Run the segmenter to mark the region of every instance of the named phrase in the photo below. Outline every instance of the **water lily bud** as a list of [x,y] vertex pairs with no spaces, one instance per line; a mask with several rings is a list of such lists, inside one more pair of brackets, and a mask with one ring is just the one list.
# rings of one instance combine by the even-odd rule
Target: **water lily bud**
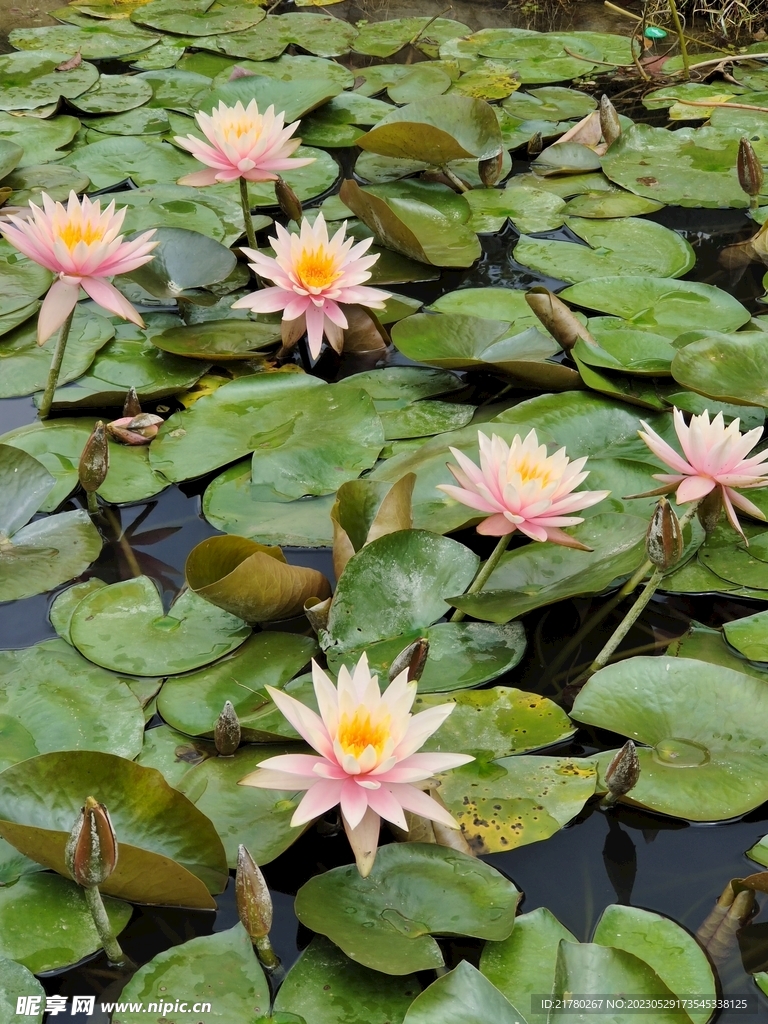
[[160,425],[164,422],[162,417],[152,414],[140,412],[133,416],[124,416],[107,424],[107,430],[110,436],[122,443],[130,445],[148,445],[158,433]]
[[635,746],[632,740],[628,740],[625,744],[614,756],[606,769],[604,778],[609,792],[602,802],[603,806],[608,806],[614,803],[622,796],[626,795],[637,783],[640,773],[640,765]]
[[655,566],[663,570],[667,570],[678,562],[682,556],[684,548],[683,534],[678,518],[671,505],[665,498],[661,497],[654,511],[646,536],[646,550],[648,558]]
[[269,934],[272,925],[273,907],[270,893],[263,875],[245,846],[240,844],[238,852],[235,885],[236,903],[240,920],[253,943]]
[[308,599],[304,606],[304,612],[311,626],[317,635],[327,629],[328,622],[332,600],[330,597],[323,600],[313,597]]
[[565,352],[570,352],[579,338],[594,346],[596,341],[566,304],[548,289],[542,286],[535,286],[527,291],[525,297],[527,303],[544,326]]
[[98,886],[108,879],[115,869],[118,857],[118,848],[115,833],[107,810],[105,806],[89,795],[71,832],[65,848],[65,860],[67,868],[75,882],[86,888]]
[[132,418],[138,416],[142,411],[140,402],[135,388],[131,387],[127,392],[123,408],[123,417],[128,417]]
[[95,493],[107,477],[109,466],[109,457],[108,444],[105,427],[103,421],[98,421],[84,447],[80,460],[78,470],[79,481],[84,490],[89,493]]
[[228,757],[234,755],[240,743],[241,735],[241,728],[237,714],[231,702],[227,700],[216,722],[214,730],[214,741],[217,751],[220,756]]
[[543,138],[542,134],[539,130],[530,138],[527,144],[527,154],[532,157],[538,156],[542,152],[543,146]]
[[702,501],[698,507],[697,514],[700,523],[708,535],[716,530],[722,511],[722,500],[721,493],[719,488],[714,488]]
[[603,138],[609,147],[620,137],[622,130],[618,113],[611,101],[606,95],[602,95],[600,103],[599,110],[600,125]]
[[404,670],[408,668],[408,681],[418,681],[421,677],[425,668],[429,650],[429,641],[425,638],[419,638],[398,654],[392,663],[389,670],[389,678],[390,682]]
[[478,164],[478,171],[481,182],[486,187],[493,187],[500,179],[502,172],[504,151],[502,150],[497,154],[488,158],[480,160]]
[[275,195],[280,208],[286,217],[297,222],[301,221],[303,210],[302,205],[294,190],[279,176],[274,184]]
[[738,177],[741,187],[750,198],[750,206],[757,206],[757,199],[762,189],[764,176],[763,169],[751,143],[747,137],[741,137],[739,145],[737,163]]

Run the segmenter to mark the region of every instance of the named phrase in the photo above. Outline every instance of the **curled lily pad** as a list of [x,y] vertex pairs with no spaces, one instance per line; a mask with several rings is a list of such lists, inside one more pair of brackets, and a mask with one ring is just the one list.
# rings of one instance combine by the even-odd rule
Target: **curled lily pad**
[[421,530],[406,530],[385,535],[363,547],[347,564],[337,586],[328,623],[327,646],[356,647],[431,625],[445,614],[447,606],[444,596],[451,588],[462,590],[468,586],[475,574],[479,560],[473,552],[455,541]]
[[[0,955],[3,965],[15,959],[16,974],[42,973],[70,966],[98,950],[102,945],[81,888],[69,879],[46,873],[37,873],[22,877],[12,885],[0,887]],[[104,901],[109,921],[115,935],[119,934],[130,920],[132,909],[129,905],[107,897]],[[8,995],[8,971],[0,967],[0,1008]],[[34,978],[18,994],[28,996],[36,991],[37,985]],[[14,1000],[8,1019],[16,1012],[17,1005]],[[44,997],[41,1006],[46,1006]]]
[[[662,658],[633,658],[597,672],[583,688],[575,702],[571,717],[627,736],[647,746],[637,747],[641,768],[639,782],[625,799],[657,811],[697,821],[725,820],[747,812],[768,798],[765,767],[767,757],[765,733],[760,727],[761,709],[768,699],[764,683],[744,674],[690,659]],[[728,705],[728,731],[722,731],[722,702]],[[602,771],[611,755],[601,755]],[[681,770],[686,784],[681,786]]]
[[491,762],[477,761],[442,776],[438,792],[444,802],[461,826],[465,838],[474,852],[479,855],[501,852],[549,838],[576,816],[595,791],[598,772],[593,761],[575,758],[549,758],[530,755],[516,755]]
[[0,756],[0,770],[28,757],[57,750],[89,749],[105,751],[129,758],[135,757],[142,745],[144,720],[140,705],[124,681],[84,660],[63,640],[55,639],[19,651],[7,651],[0,653],[0,668],[5,682],[0,701],[0,719],[26,738],[19,744],[2,729],[5,739]]
[[23,599],[46,591],[80,574],[98,555],[102,546],[102,538],[84,511],[78,510],[43,518],[25,525],[43,504],[54,486],[54,479],[37,460],[19,449],[3,444],[0,448],[0,481],[2,485],[0,501],[0,602]]
[[768,403],[768,393],[765,386],[765,345],[760,343],[762,332],[748,331],[736,334],[715,333],[708,331],[699,334],[676,353],[672,365],[672,373],[676,380],[685,387],[705,395],[730,402],[752,404],[763,407]]
[[198,596],[235,616],[250,622],[263,622],[289,618],[301,613],[307,601],[314,597],[323,600],[330,595],[330,584],[318,570],[288,564],[279,548],[268,548],[246,538],[229,535],[209,538],[196,546],[187,558],[185,571],[188,584]]
[[[419,693],[439,692],[441,696],[447,691],[475,687],[498,677],[518,664],[525,651],[525,632],[520,622],[501,626],[477,622],[446,623],[433,625],[366,646],[365,650],[372,671],[378,673],[382,685],[393,661],[408,645],[423,637],[429,642],[429,652],[424,670],[418,684]],[[336,652],[331,648],[327,653],[329,667],[336,672],[343,663],[351,669],[358,661],[363,649]]]
[[250,634],[250,630],[242,620],[213,606],[190,591],[182,592],[166,615],[155,584],[146,575],[110,585],[86,596],[75,609],[70,626],[70,634],[74,645],[88,660],[117,672],[145,676],[177,674],[212,662],[241,645]]
[[[394,978],[362,966],[347,958],[337,947],[321,936],[315,936],[291,970],[281,986],[275,1001],[275,1024],[280,1024],[280,1013],[297,1014],[318,1024],[337,1024],[348,1015],[348,1007],[355,1006],[357,1012],[363,1014],[366,1024],[388,1024],[401,1019],[420,988],[415,975]],[[291,1016],[285,1019],[286,1024],[297,1020]]]
[[389,533],[409,529],[413,526],[412,517],[411,498],[415,476],[409,474],[391,485],[365,479],[349,481],[339,488],[331,513],[334,533],[334,569],[336,576],[340,576],[349,559],[367,543]]
[[133,1007],[153,1004],[166,1007],[171,993],[184,992],[190,1007],[203,1001],[214,1008],[214,1012],[174,1012],[175,1024],[214,1024],[216,1017],[236,1019],[246,1011],[253,1019],[268,1011],[270,999],[269,985],[245,929],[238,923],[233,928],[210,935],[202,935],[160,953],[136,972],[123,990],[124,1001],[113,1017],[114,1024],[134,1024],[147,1014]]
[[64,859],[65,842],[87,794],[107,805],[120,846],[120,854],[115,872],[100,887],[104,893],[137,902],[214,909],[211,893],[222,892],[227,882],[225,853],[211,822],[182,795],[168,785],[159,772],[108,753],[85,751],[42,754],[6,769],[0,778],[0,834],[22,852],[26,853],[45,866],[69,878]]
[[176,729],[193,736],[212,737],[216,721],[226,701],[231,701],[238,716],[244,740],[260,742],[264,738],[258,728],[251,728],[249,718],[270,702],[265,686],[281,688],[305,666],[318,649],[313,639],[297,634],[281,633],[270,630],[253,635],[235,652],[213,665],[195,672],[174,677],[166,683],[158,700],[158,709],[164,720]]
[[207,322],[190,326],[172,327],[152,336],[152,343],[158,348],[176,355],[216,362],[253,358],[254,350],[278,344],[280,340],[280,325],[248,321],[221,320]]
[[3,80],[3,91],[0,97],[0,110],[30,110],[57,103],[60,97],[74,98],[91,88],[98,80],[99,72],[94,65],[84,61],[74,68],[65,72],[56,72],[56,67],[72,55],[59,50],[45,51],[37,49],[28,52],[23,50],[0,56],[0,74]]
[[335,868],[311,879],[299,890],[294,908],[301,923],[328,937],[353,960],[386,974],[403,975],[419,970],[440,967],[443,963],[442,954],[432,935],[469,935],[498,941],[511,933],[519,894],[511,882],[488,865],[466,855],[435,845],[410,843],[385,845],[378,852],[373,869],[366,879],[361,878],[354,865]]

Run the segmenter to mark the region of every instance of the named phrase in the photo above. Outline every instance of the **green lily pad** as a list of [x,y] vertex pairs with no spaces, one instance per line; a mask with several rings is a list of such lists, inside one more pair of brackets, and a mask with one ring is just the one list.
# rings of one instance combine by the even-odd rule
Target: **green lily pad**
[[0,761],[0,770],[28,757],[59,750],[94,749],[133,759],[142,747],[144,720],[140,705],[123,680],[86,662],[62,640],[54,639],[23,650],[1,652],[0,663],[5,687],[0,698],[0,720],[18,726],[32,742],[25,739],[19,748],[14,742],[4,743]]
[[178,0],[175,6],[161,1],[143,5],[131,12],[130,18],[132,22],[163,32],[196,37],[238,32],[250,29],[264,19],[265,13],[260,7],[253,4],[244,3],[211,8],[210,4],[204,3],[199,11],[187,0]]
[[560,197],[547,192],[518,187],[513,178],[504,189],[472,189],[465,197],[473,212],[468,225],[477,233],[493,233],[501,230],[509,218],[520,232],[531,232],[550,231],[561,227],[564,221],[566,203]]
[[497,155],[502,149],[500,129],[492,107],[483,100],[457,95],[433,97],[400,107],[378,122],[376,126],[358,141],[359,148],[384,156],[423,161],[430,165],[442,166],[453,161],[465,158],[485,159]]
[[[586,39],[567,33],[535,33],[529,32],[484,40],[479,48],[480,55],[503,60],[517,73],[524,84],[544,84],[576,78],[592,71],[595,65],[590,62],[590,58],[599,59],[601,55],[599,50]],[[447,51],[441,48],[441,56],[445,56]],[[466,41],[471,44],[473,36]]]
[[503,1024],[527,1024],[522,1015],[491,982],[466,960],[461,960],[457,967],[435,981],[415,999],[405,1016],[403,1024],[485,1024],[490,1020]]
[[172,327],[152,336],[152,344],[165,352],[210,362],[222,362],[253,358],[254,350],[278,344],[280,340],[280,328],[278,324],[244,321],[220,320],[188,326]]
[[[428,96],[440,96],[448,90],[452,82],[451,76],[444,70],[433,62],[425,62],[413,65],[409,73],[388,87],[387,93],[392,102],[398,104],[404,104],[423,99]],[[378,27],[382,23],[377,23],[374,27]]]
[[623,217],[638,217],[642,215],[656,212],[664,207],[663,203],[627,192],[616,192],[602,193],[584,193],[570,199],[564,212],[569,217],[608,219]]
[[253,635],[237,651],[206,668],[169,679],[158,698],[158,710],[164,720],[176,729],[190,735],[212,738],[216,721],[227,699],[233,704],[241,726],[243,741],[262,741],[264,737],[257,727],[252,729],[249,723],[251,717],[271,701],[265,688],[268,684],[280,689],[301,670],[318,651],[314,639],[296,634],[282,633],[269,630]]
[[702,394],[730,402],[750,404],[763,407],[768,405],[768,391],[765,385],[766,358],[763,347],[759,343],[763,332],[751,331],[734,334],[716,333],[707,331],[705,336],[701,336],[680,348],[672,362],[672,373],[676,380],[685,387]]
[[300,407],[311,390],[327,387],[315,377],[293,373],[273,373],[242,377],[217,389],[213,394],[201,398],[188,410],[173,414],[165,423],[150,447],[150,462],[154,469],[173,482],[195,478],[254,451],[261,438],[265,410],[272,402],[296,394],[295,408]]
[[444,597],[451,590],[463,591],[475,576],[479,560],[471,551],[455,541],[420,530],[406,530],[386,535],[366,545],[350,559],[338,583],[330,613],[326,646],[345,648],[356,647],[428,626],[445,614],[447,603]]
[[596,764],[590,760],[524,755],[516,755],[491,762],[477,761],[440,776],[438,793],[461,827],[464,837],[477,856],[501,852],[549,838],[576,816],[595,791],[597,780]]
[[[372,671],[378,673],[380,681],[386,680],[389,668],[399,653],[416,640],[422,637],[428,640],[430,645],[426,666],[418,684],[419,693],[439,692],[441,696],[447,691],[475,687],[498,677],[516,666],[525,652],[525,631],[520,623],[500,626],[476,622],[446,623],[433,625],[364,647]],[[342,663],[351,669],[358,661],[364,648],[354,650],[328,651],[328,665],[336,674]]]
[[[21,878],[12,885],[0,887],[0,955],[5,963],[14,959],[20,969],[10,975],[10,992],[14,979],[19,985],[21,972],[42,973],[70,966],[100,949],[101,943],[81,888],[70,880],[46,873],[35,873]],[[119,935],[130,919],[133,910],[128,904],[106,897],[105,908],[114,933]],[[4,968],[0,974],[0,1008],[9,991],[6,987],[8,974]],[[35,995],[39,986],[33,978],[20,995]],[[15,1014],[15,1001],[10,1012]]]
[[[743,132],[736,128],[682,128],[674,131],[637,124],[624,131],[602,159],[603,170],[610,179],[631,192],[668,204],[690,207],[746,207],[749,199],[739,185],[736,167],[739,140]],[[768,144],[761,134],[753,143],[759,155],[768,156]]]
[[680,277],[695,265],[695,256],[692,247],[681,235],[659,224],[631,217],[607,220],[568,217],[566,225],[588,244],[584,246],[569,242],[521,236],[513,254],[517,262],[550,277],[570,282],[591,281],[609,272],[639,275],[655,273],[656,277]]
[[68,167],[57,164],[45,164],[21,167],[5,178],[2,185],[14,189],[13,200],[15,205],[26,205],[30,200],[39,205],[43,204],[41,194],[44,190],[54,201],[64,202],[68,197],[71,190],[80,193],[86,190],[90,182],[88,176]]
[[[122,231],[127,234],[145,231],[153,227],[187,228],[193,222],[197,231],[229,246],[243,234],[243,219],[241,207],[234,194],[230,197],[218,194],[214,195],[211,190],[175,185],[148,186],[103,196],[102,204],[114,198],[118,207],[127,209]],[[256,230],[268,226],[272,219],[253,217]]]
[[146,106],[142,106],[117,115],[89,118],[87,122],[88,133],[85,140],[89,143],[101,141],[104,136],[142,136],[161,135],[170,131],[171,127],[168,116],[165,111]]
[[213,47],[220,52],[257,61],[266,61],[279,56],[291,43],[317,56],[326,57],[339,56],[349,51],[357,35],[357,27],[330,16],[295,13],[287,13],[279,16],[267,15],[256,30],[220,35],[201,40],[199,44]]
[[723,629],[727,640],[733,647],[751,661],[760,662],[768,662],[768,615],[760,612],[743,618],[733,620],[724,624]]
[[167,184],[174,183],[178,178],[199,168],[195,159],[168,143],[129,136],[113,136],[79,147],[63,159],[63,164],[87,175],[94,189],[107,189],[129,178],[138,186],[160,183]]
[[356,52],[378,57],[390,57],[413,40],[416,46],[432,57],[436,56],[437,46],[450,39],[463,36],[470,31],[468,27],[460,22],[445,18],[409,17],[407,18],[396,18],[364,24],[354,42],[354,48]]
[[290,821],[302,796],[301,792],[279,791],[237,785],[239,781],[255,771],[265,758],[295,750],[295,746],[280,747],[248,745],[240,748],[232,757],[210,757],[185,774],[178,787],[213,823],[224,845],[230,869],[237,867],[238,846],[244,844],[258,864],[267,864],[284,852],[301,836],[307,826],[292,827]]
[[[637,657],[597,672],[579,693],[571,715],[577,721],[600,726],[648,745],[637,748],[641,767],[640,780],[625,800],[660,812],[698,821],[725,820],[747,812],[768,799],[765,769],[766,741],[760,726],[760,709],[768,700],[768,692],[762,682],[747,675],[690,659]],[[722,707],[728,706],[728,731],[722,731]],[[603,771],[611,754],[600,756]],[[680,784],[683,769],[685,785]]]
[[[369,183],[382,184],[408,177],[435,167],[434,163],[421,160],[383,156],[370,152],[362,152],[355,163],[355,174]],[[479,177],[478,162],[475,158],[450,161],[447,167],[473,189],[484,187]],[[511,158],[505,149],[502,154],[501,178],[506,177],[512,169]]]
[[[78,484],[78,464],[84,446],[93,428],[93,417],[39,420],[10,432],[1,438],[0,442],[28,452],[44,465],[57,482],[40,510],[54,511]],[[168,486],[168,480],[150,467],[148,448],[141,446],[126,446],[109,440],[110,465],[108,476],[97,492],[108,503],[125,503],[143,500],[160,492]]]
[[768,683],[768,670],[754,665],[737,653],[726,643],[722,631],[693,623],[684,635],[671,643],[666,652],[670,656],[695,659],[747,674]]
[[23,51],[60,51],[71,56],[79,52],[86,59],[100,60],[125,56],[146,50],[158,41],[157,36],[125,21],[109,23],[95,21],[86,25],[57,25],[34,28],[16,28],[9,33],[9,42],[17,49]]
[[641,276],[608,276],[579,283],[563,291],[559,297],[569,304],[597,310],[622,318],[631,323],[622,325],[650,331],[673,339],[682,333],[696,329],[727,332],[735,330],[749,321],[749,313],[745,307],[725,291],[704,283]]
[[88,114],[112,114],[119,113],[139,107],[151,99],[153,94],[151,83],[138,76],[114,75],[102,75],[94,87],[79,96],[74,104],[78,110]]
[[574,89],[555,86],[544,87],[517,92],[502,103],[502,108],[511,115],[522,120],[541,119],[555,122],[585,117],[596,107],[596,100],[590,94]]
[[[448,216],[429,204],[391,194],[392,186],[382,185],[363,190],[350,178],[343,183],[340,195],[345,204],[371,229],[378,242],[412,259],[438,266],[457,267],[468,267],[480,256],[481,248],[475,233],[467,225]],[[469,220],[470,208],[466,206],[465,220]],[[439,190],[450,191],[438,185]]]
[[186,296],[194,299],[194,290],[224,281],[235,269],[236,257],[229,249],[214,240],[198,232],[179,228],[162,227],[157,229],[153,239],[159,243],[153,253],[152,261],[124,276],[139,285],[155,297],[174,300]]
[[65,843],[86,796],[90,794],[108,807],[120,848],[118,864],[110,878],[100,886],[102,892],[135,902],[205,909],[215,909],[210,893],[221,893],[227,881],[225,852],[211,822],[185,797],[169,786],[159,772],[105,752],[70,751],[38,755],[3,771],[0,783],[0,832],[16,849],[68,878],[64,856]]
[[56,67],[73,55],[67,52],[34,50],[29,52],[22,50],[0,56],[0,74],[3,80],[3,90],[0,102],[0,110],[30,110],[57,103],[61,97],[74,98],[91,88],[98,80],[99,72],[95,66],[85,61],[68,72],[57,72]]
[[[343,90],[351,90],[355,82],[355,74],[339,62],[329,61],[323,58],[307,54],[290,55],[285,54],[272,61],[236,61],[238,67],[262,77],[270,77],[286,83],[299,79],[325,79],[336,84]],[[226,66],[219,67],[213,77],[214,86],[217,87],[228,82],[235,62],[230,58],[217,57],[219,61],[226,61]],[[211,55],[198,54],[185,57],[180,66],[190,65],[190,70],[197,59]],[[301,114],[293,114],[285,120],[293,120]],[[357,102],[350,96],[351,103]],[[209,73],[203,69],[201,73]],[[286,95],[292,95],[292,91]]]
[[225,532],[247,537],[268,545],[300,547],[330,547],[334,541],[330,512],[335,499],[334,495],[301,499],[291,502],[272,502],[254,501],[251,495],[251,461],[247,460],[237,463],[226,470],[209,485],[203,496],[203,515],[214,527]]
[[149,728],[145,733],[144,742],[141,752],[135,760],[140,766],[157,769],[172,787],[178,788],[183,777],[195,766],[207,758],[218,756],[213,742],[190,738],[166,725]]
[[575,174],[580,175],[600,169],[601,165],[600,158],[591,148],[576,142],[562,142],[544,149],[534,161],[532,167],[536,174],[543,177]]
[[42,1024],[45,1001],[45,993],[43,988],[31,972],[21,964],[9,959],[0,957],[0,1009],[9,1020],[16,1013],[18,1002],[31,996],[38,998],[39,1012],[27,1012],[28,1024]]
[[369,878],[362,879],[354,865],[335,868],[309,880],[297,893],[295,910],[302,924],[328,937],[353,960],[386,974],[403,975],[444,965],[442,954],[432,935],[468,935],[498,941],[511,933],[519,894],[511,882],[488,865],[466,855],[435,845],[409,843],[384,846],[379,850]]
[[[286,183],[292,188],[302,203],[307,202],[330,190],[339,178],[339,166],[333,156],[321,149],[305,146],[298,149],[293,155],[298,158],[312,158],[314,163],[295,169],[290,169],[281,175]],[[265,207],[274,207],[276,203],[273,182],[248,182],[249,200],[252,208]],[[227,183],[208,187],[203,191],[215,197],[237,197],[237,184]]]
[[[0,143],[6,142],[21,147],[23,151],[14,160],[11,149],[3,147],[0,157],[0,178],[5,186],[7,176],[14,168],[43,164],[48,161],[55,160],[64,155],[56,151],[70,143],[81,126],[77,118],[64,115],[46,119],[42,119],[29,115],[11,114],[0,112]],[[19,206],[18,201],[14,196],[14,203]]]
[[[338,948],[321,936],[316,936],[302,954],[282,984],[275,1001],[276,1024],[281,1020],[280,1013],[295,1014],[316,1024],[343,1024],[352,1020],[351,1014],[364,1024],[392,1024],[402,1020],[408,1007],[421,988],[415,975],[394,978],[369,969],[348,959]],[[287,1017],[286,1023],[299,1018]]]
[[489,101],[506,99],[520,87],[520,81],[517,72],[504,61],[481,60],[473,67],[465,71],[458,80],[453,82],[449,90],[450,94],[461,94]]
[[[213,1008],[208,1011],[173,1012],[176,1024],[215,1024],[224,1019],[236,1019],[246,1013],[253,1017],[268,1011],[270,999],[269,985],[247,934],[238,922],[233,928],[210,935],[199,936],[158,954],[135,973],[121,993],[124,1003],[167,1005],[171,993],[183,993],[189,1007],[204,1002]],[[128,1008],[117,1010],[113,1020],[114,1024],[136,1024],[146,1013]]]
[[114,671],[143,676],[178,674],[210,663],[240,646],[250,634],[250,628],[240,619],[215,607],[190,591],[184,591],[165,615],[156,585],[145,575],[105,587],[85,597],[73,614],[70,630],[73,644],[87,659]]
[[666,337],[647,331],[619,328],[605,331],[596,330],[596,343],[591,343],[580,337],[573,348],[573,353],[580,363],[624,373],[645,376],[671,376],[671,363],[678,352]]
[[53,279],[51,272],[28,259],[20,259],[16,262],[0,261],[0,314],[4,315],[24,308],[48,289]]
[[0,602],[18,600],[42,593],[82,573],[96,558],[101,550],[103,539],[84,510],[61,513],[24,525],[41,506],[52,490],[54,482],[43,466],[31,456],[3,443],[0,447],[0,480],[4,483],[0,516]]
[[[764,866],[768,866],[768,836],[765,836],[756,844],[747,851],[747,856]],[[757,978],[767,978],[764,973]],[[764,985],[760,986],[765,991]]]
[[619,188],[607,179],[603,173],[589,173],[564,175],[560,177],[543,177],[533,172],[515,176],[517,186],[537,191],[545,191],[565,199],[578,195],[587,194],[595,192],[621,192]]

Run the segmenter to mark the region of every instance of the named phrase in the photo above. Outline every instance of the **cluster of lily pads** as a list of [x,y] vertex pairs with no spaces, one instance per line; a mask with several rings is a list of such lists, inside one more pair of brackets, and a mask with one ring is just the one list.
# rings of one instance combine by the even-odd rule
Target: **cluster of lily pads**
[[[366,878],[351,864],[313,876],[297,893],[296,916],[316,934],[273,998],[246,924],[159,953],[126,983],[123,999],[150,1002],[170,991],[214,1002],[210,1019],[346,1024],[544,1024],[531,997],[579,993],[716,994],[715,973],[697,941],[672,920],[633,907],[608,907],[589,942],[580,942],[543,908],[516,917],[519,890],[481,856],[549,839],[596,797],[611,797],[617,750],[578,759],[545,752],[588,724],[636,742],[639,772],[619,799],[654,812],[699,822],[742,816],[768,800],[768,751],[761,713],[768,701],[768,612],[760,611],[714,630],[695,624],[659,658],[631,658],[599,669],[581,689],[569,714],[551,699],[508,686],[527,646],[523,615],[571,597],[615,592],[643,566],[660,462],[638,434],[642,423],[675,446],[672,408],[761,428],[768,405],[766,322],[720,288],[684,278],[696,265],[692,245],[651,216],[667,205],[751,209],[757,235],[731,259],[761,260],[768,196],[754,167],[768,160],[768,73],[758,61],[736,63],[727,81],[661,85],[643,101],[695,126],[656,128],[634,123],[571,82],[633,65],[632,40],[604,33],[471,29],[450,19],[406,18],[355,26],[319,12],[274,13],[249,0],[128,0],[63,6],[53,27],[12,31],[13,53],[0,56],[0,227],[29,204],[84,193],[127,209],[122,229],[129,236],[155,228],[153,259],[113,283],[142,312],[144,326],[109,317],[90,300],[77,303],[50,416],[0,436],[0,602],[54,592],[49,616],[58,638],[0,655],[0,1008],[41,989],[33,976],[73,965],[102,947],[66,844],[87,796],[108,808],[120,855],[100,887],[111,931],[119,935],[136,903],[213,910],[245,848],[259,866],[277,859],[313,824],[292,824],[302,792],[238,786],[267,759],[307,749],[268,688],[317,708],[308,662],[320,659],[333,677],[366,659],[384,687],[414,643],[423,653],[413,711],[453,708],[422,749],[472,760],[435,778],[433,795],[461,827],[452,842],[417,818],[387,838]],[[588,460],[590,490],[611,492],[566,532],[576,545],[514,541],[478,588],[479,555],[450,534],[479,522],[477,513],[447,492],[449,448],[476,459],[479,427],[509,444],[535,430],[539,443]],[[293,233],[318,213],[359,240],[372,239],[370,283],[392,292],[374,316],[351,304],[342,340],[313,367],[306,347],[286,353],[279,315],[232,307],[256,288],[240,247],[249,220],[266,255],[275,219]],[[245,220],[235,184],[178,185],[200,165],[178,142],[200,131],[193,115],[253,100],[300,122],[302,165],[282,173],[293,206],[279,205],[272,181],[247,182]],[[169,607],[122,537],[134,576],[108,584],[89,569],[102,550],[106,515],[205,476],[201,513],[217,532],[188,552],[185,587]],[[768,528],[752,517],[741,528],[692,520],[658,582],[666,593],[717,593],[768,602]],[[48,379],[51,346],[37,345],[37,316],[55,275],[0,240],[0,398],[39,397]],[[560,297],[497,286],[449,288],[444,270],[462,271],[483,258],[484,240],[501,232],[522,281],[550,284]],[[465,961],[446,973],[441,936],[484,940],[478,969]],[[97,416],[112,421],[96,479],[83,474]],[[332,548],[336,584],[289,551]],[[706,1024],[710,1010],[653,1018]],[[535,155],[531,168],[512,174],[512,152]],[[765,839],[748,856],[768,867]],[[750,490],[758,511],[768,515],[768,496]],[[81,509],[80,484],[97,497]]]

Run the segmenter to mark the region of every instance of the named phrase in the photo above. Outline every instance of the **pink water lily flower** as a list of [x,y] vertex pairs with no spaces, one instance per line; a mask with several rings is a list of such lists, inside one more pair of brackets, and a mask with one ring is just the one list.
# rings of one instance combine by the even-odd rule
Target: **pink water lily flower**
[[315,158],[295,158],[291,156],[301,144],[301,138],[292,138],[300,121],[284,126],[285,112],[276,113],[272,104],[260,115],[255,98],[245,108],[240,100],[231,108],[222,101],[209,115],[201,111],[195,115],[196,122],[208,141],[204,142],[192,135],[185,137],[175,137],[174,141],[206,166],[205,170],[192,173],[179,179],[179,184],[197,186],[234,181],[240,178],[253,182],[274,181],[278,176],[275,172],[295,169],[313,163]]
[[735,419],[726,427],[721,412],[710,421],[708,410],[691,417],[690,424],[686,425],[682,412],[674,408],[674,425],[684,456],[680,455],[643,421],[640,436],[656,456],[674,471],[670,474],[655,474],[654,478],[666,485],[658,492],[676,490],[676,501],[680,504],[700,500],[718,487],[729,522],[744,537],[735,509],[739,509],[758,519],[766,518],[760,509],[736,490],[768,486],[768,450],[747,458],[762,436],[762,428],[758,427],[744,434],[739,431],[739,419]]
[[66,207],[42,192],[43,210],[30,201],[31,219],[10,215],[0,231],[21,253],[57,275],[43,303],[38,320],[38,344],[42,344],[55,333],[67,319],[77,303],[80,287],[102,308],[140,326],[145,325],[138,312],[106,278],[132,271],[153,259],[151,252],[158,243],[149,240],[156,229],[149,230],[130,242],[125,242],[120,232],[127,208],[116,210],[114,201],[102,212],[99,200],[92,201],[84,196],[81,202],[72,190]]
[[447,465],[460,486],[438,485],[439,489],[464,504],[488,516],[476,527],[479,534],[501,537],[518,530],[535,541],[549,541],[557,544],[583,549],[584,545],[559,528],[581,523],[584,518],[570,514],[594,505],[609,495],[610,491],[574,491],[590,473],[582,470],[587,461],[586,456],[571,462],[563,447],[553,455],[547,455],[546,445],[540,444],[533,428],[523,440],[516,434],[510,446],[496,434],[490,439],[478,430],[480,467],[457,448],[449,449],[460,466]]
[[378,255],[364,255],[373,240],[369,238],[355,244],[354,238],[346,238],[346,221],[329,241],[325,219],[320,212],[313,224],[303,218],[299,234],[292,234],[280,225],[276,225],[277,236],[269,239],[276,253],[275,259],[249,248],[242,249],[257,274],[274,282],[275,286],[262,289],[235,302],[232,308],[246,308],[263,313],[283,310],[283,342],[289,348],[306,330],[310,353],[314,359],[320,354],[324,334],[337,352],[343,347],[343,330],[349,325],[342,306],[346,304],[359,304],[376,309],[381,309],[391,293],[363,285],[371,276],[369,268],[378,260]]
[[447,753],[416,753],[452,712],[454,704],[444,704],[413,715],[409,713],[416,694],[417,682],[408,682],[408,668],[398,675],[382,694],[364,653],[352,673],[341,667],[336,688],[322,669],[312,662],[313,682],[320,715],[281,691],[267,687],[273,701],[301,736],[317,751],[317,756],[302,754],[274,756],[263,761],[258,769],[241,780],[239,784],[284,791],[307,790],[292,818],[292,826],[304,825],[338,805],[361,874],[368,875],[376,853],[381,817],[406,830],[405,809],[455,829],[459,826],[448,812],[418,786],[435,774],[475,760],[470,755]]

